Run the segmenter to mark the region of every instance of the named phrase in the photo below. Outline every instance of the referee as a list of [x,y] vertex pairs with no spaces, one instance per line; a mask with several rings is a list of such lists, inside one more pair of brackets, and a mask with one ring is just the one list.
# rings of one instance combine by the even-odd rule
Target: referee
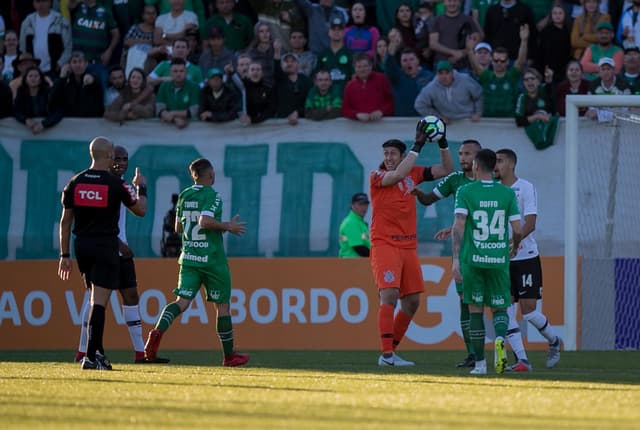
[[92,162],[90,167],[74,176],[65,187],[62,196],[63,209],[60,224],[59,238],[60,242],[60,256],[58,272],[59,277],[65,281],[69,279],[71,271],[70,247],[71,225],[75,236],[74,247],[79,269],[86,287],[91,289],[91,304],[88,329],[87,354],[81,361],[81,369],[112,370],[111,364],[105,355],[102,343],[105,319],[105,308],[113,289],[118,288],[119,260],[118,223],[120,215],[120,205],[124,204],[131,212],[138,216],[144,216],[147,204],[146,193],[146,181],[137,168],[132,183],[137,187],[137,193],[125,181],[110,173],[114,157],[114,145],[107,137],[97,137],[90,142],[89,150]]

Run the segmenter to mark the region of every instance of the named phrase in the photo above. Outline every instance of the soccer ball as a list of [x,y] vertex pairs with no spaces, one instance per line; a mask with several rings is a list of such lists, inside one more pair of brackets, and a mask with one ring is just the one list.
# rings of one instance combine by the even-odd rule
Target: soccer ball
[[446,131],[446,126],[444,122],[438,116],[432,115],[428,115],[420,120],[420,125],[424,133],[428,136],[428,140],[435,142],[439,141],[445,135]]

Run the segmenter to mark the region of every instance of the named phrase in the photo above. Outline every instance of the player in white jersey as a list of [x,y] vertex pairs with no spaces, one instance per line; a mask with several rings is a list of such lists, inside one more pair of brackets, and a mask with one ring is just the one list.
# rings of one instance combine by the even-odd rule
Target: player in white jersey
[[510,149],[503,149],[496,151],[497,161],[494,173],[494,177],[513,189],[516,195],[521,216],[522,238],[516,255],[512,257],[510,266],[511,290],[513,301],[508,310],[510,322],[507,339],[519,361],[509,369],[516,371],[528,371],[532,370],[524,348],[518,323],[515,317],[518,304],[523,318],[536,328],[549,342],[549,349],[546,366],[552,369],[559,361],[562,338],[554,334],[547,317],[536,309],[537,300],[541,299],[542,285],[542,269],[536,240],[533,233],[536,227],[537,211],[537,199],[535,187],[529,182],[516,176],[514,171],[518,160],[515,152]]

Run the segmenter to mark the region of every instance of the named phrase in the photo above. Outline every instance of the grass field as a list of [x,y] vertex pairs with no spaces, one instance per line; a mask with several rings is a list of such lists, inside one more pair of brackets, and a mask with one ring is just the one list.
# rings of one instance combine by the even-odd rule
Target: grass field
[[2,428],[194,429],[198,428],[225,429],[480,429],[638,429],[640,423],[640,352],[565,352],[557,369],[544,369],[544,353],[529,353],[535,371],[528,374],[510,374],[473,377],[453,366],[462,353],[413,351],[402,353],[404,358],[417,361],[416,368],[379,368],[376,364],[377,352],[254,351],[249,366],[242,368],[223,368],[218,365],[219,352],[164,351],[161,355],[173,359],[170,365],[130,365],[131,353],[120,351],[109,353],[115,371],[81,371],[78,364],[70,363],[72,351],[0,351],[0,424]]

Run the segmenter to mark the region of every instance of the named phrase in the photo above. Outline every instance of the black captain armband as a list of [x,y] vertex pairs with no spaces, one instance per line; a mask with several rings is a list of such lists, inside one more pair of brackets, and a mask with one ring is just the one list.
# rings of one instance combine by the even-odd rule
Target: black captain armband
[[138,185],[137,187],[137,191],[138,197],[147,197],[147,186],[145,185]]

